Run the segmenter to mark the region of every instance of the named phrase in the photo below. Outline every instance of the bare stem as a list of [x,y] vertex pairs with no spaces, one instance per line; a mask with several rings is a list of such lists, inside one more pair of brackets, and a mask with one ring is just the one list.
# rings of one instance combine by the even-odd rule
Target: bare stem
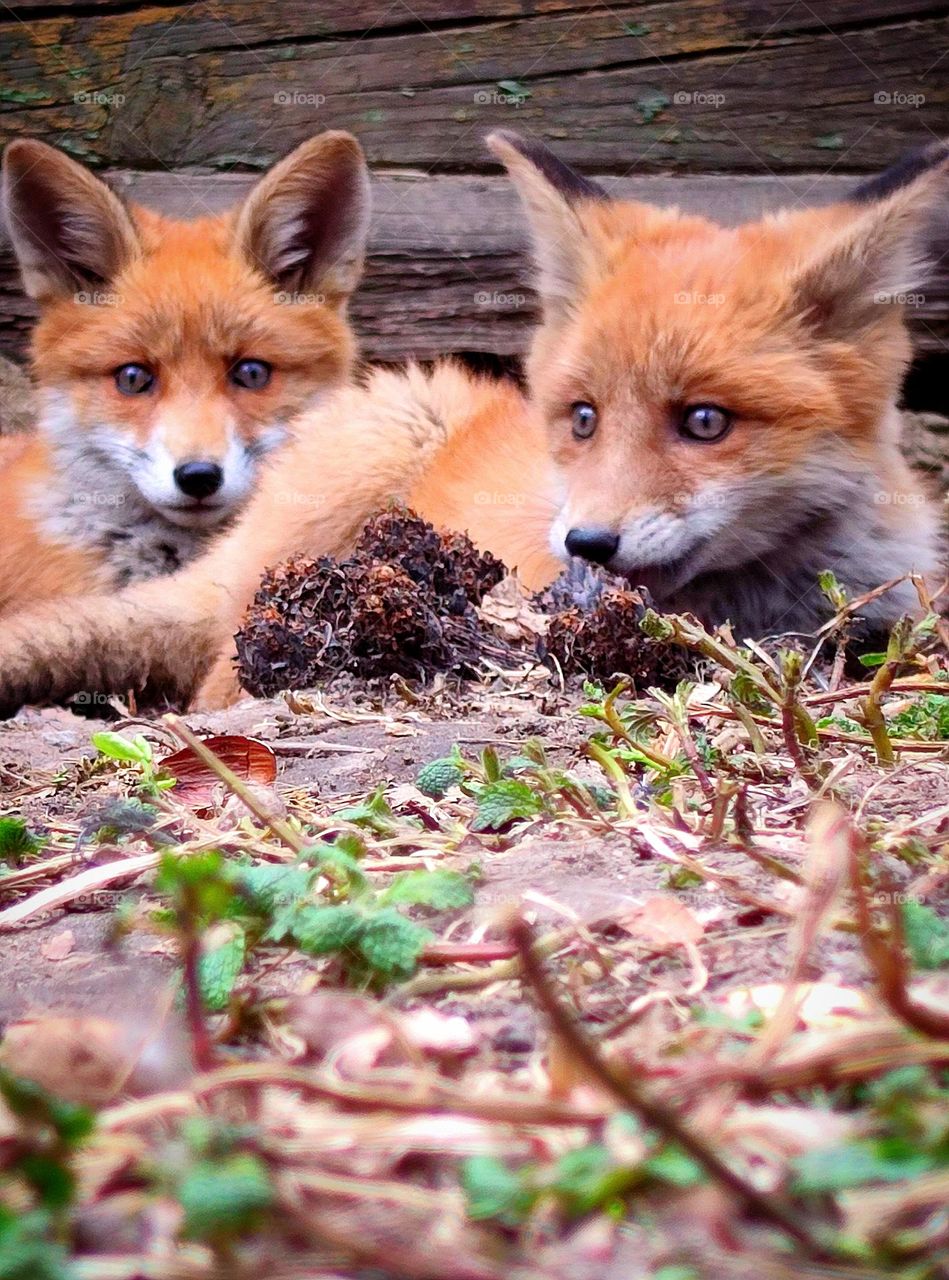
[[533,932],[522,915],[517,911],[511,918],[510,931],[520,955],[524,976],[557,1035],[580,1064],[626,1108],[632,1110],[645,1124],[682,1148],[716,1181],[723,1185],[757,1216],[776,1225],[794,1239],[813,1257],[826,1258],[829,1252],[796,1217],[791,1209],[777,1198],[756,1188],[722,1160],[708,1142],[693,1131],[672,1108],[648,1095],[641,1085],[626,1074],[616,1070],[582,1029],[577,1019],[566,1010],[553,990],[534,946]]

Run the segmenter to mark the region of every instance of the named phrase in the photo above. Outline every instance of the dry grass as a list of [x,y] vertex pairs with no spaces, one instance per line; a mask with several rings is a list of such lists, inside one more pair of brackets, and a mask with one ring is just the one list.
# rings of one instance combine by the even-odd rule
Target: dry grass
[[[550,690],[546,676],[496,676],[466,698],[494,704],[520,679],[580,731],[558,743],[529,740],[460,751],[420,777],[347,805],[305,785],[290,791],[222,763],[180,718],[167,717],[159,736],[190,745],[208,771],[200,801],[181,784],[165,790],[155,761],[97,763],[72,785],[112,788],[112,830],[82,837],[114,857],[76,870],[79,817],[51,818],[43,849],[20,848],[0,882],[0,925],[12,929],[106,887],[129,886],[114,938],[149,935],[177,957],[182,980],[144,1028],[88,1014],[24,1020],[9,1027],[2,1049],[0,1276],[121,1280],[267,1276],[269,1280],[497,1280],[880,1277],[934,1280],[949,1268],[949,1204],[947,930],[944,913],[949,805],[946,771],[949,671],[942,627],[932,613],[924,627],[900,627],[869,681],[846,678],[843,663],[792,650],[743,649],[683,618],[646,617],[648,629],[704,655],[703,681],[668,690]],[[563,866],[574,848],[603,858],[615,892],[603,894],[582,852],[579,898]],[[450,698],[398,686],[390,697],[420,715],[451,714]],[[299,695],[289,701],[302,727],[327,711]],[[151,805],[148,817],[116,813],[115,796]],[[861,603],[854,601],[826,631],[831,642]],[[356,713],[393,722],[391,706]]]

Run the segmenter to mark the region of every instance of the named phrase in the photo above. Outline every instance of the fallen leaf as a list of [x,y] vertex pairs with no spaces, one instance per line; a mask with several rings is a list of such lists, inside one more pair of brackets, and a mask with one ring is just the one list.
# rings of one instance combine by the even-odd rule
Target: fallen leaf
[[508,640],[532,642],[537,636],[545,634],[549,626],[550,616],[533,607],[521,584],[515,575],[509,575],[486,593],[477,611],[481,619]]
[[130,1017],[120,1022],[93,1016],[65,1016],[24,1019],[7,1027],[0,1049],[0,1064],[15,1075],[33,1081],[60,1098],[87,1105],[103,1105],[121,1094],[142,1094],[166,1087],[177,1087],[188,1067],[188,1053],[177,1022],[161,1018],[151,1027]]
[[467,1055],[477,1050],[477,1041],[473,1028],[467,1019],[460,1015],[447,1015],[429,1008],[419,1008],[403,1015],[400,1020],[401,1026],[407,1038],[419,1049],[434,1056],[443,1057],[455,1057]]
[[[202,739],[202,744],[243,781],[265,787],[273,783],[277,772],[275,753],[265,742],[242,735],[213,735]],[[221,779],[187,746],[161,760],[162,771],[178,780],[173,796],[196,812],[220,802]]]
[[675,898],[657,895],[646,900],[638,908],[623,913],[617,917],[617,923],[631,934],[659,951],[667,951],[676,947],[694,945],[703,937],[704,925],[691,910]]
[[41,953],[45,959],[52,961],[62,961],[71,953],[75,944],[75,936],[72,930],[66,930],[48,939],[40,948]]
[[[851,1022],[853,1018],[868,1015],[874,1006],[868,997],[854,988],[827,981],[796,983],[797,1022],[808,1029],[838,1027]],[[785,995],[787,983],[765,983],[750,988],[733,990],[727,994],[722,1002],[727,1013],[732,1017],[741,1018],[752,1012],[759,1012],[768,1017],[773,1017]]]

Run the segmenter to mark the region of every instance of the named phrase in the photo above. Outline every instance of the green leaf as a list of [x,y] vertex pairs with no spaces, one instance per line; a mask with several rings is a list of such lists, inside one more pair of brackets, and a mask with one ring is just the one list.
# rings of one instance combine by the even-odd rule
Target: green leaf
[[500,831],[514,820],[531,818],[542,812],[544,807],[541,798],[523,781],[512,779],[502,779],[485,785],[478,794],[478,809],[470,828],[474,831]]
[[0,1067],[0,1095],[13,1114],[33,1124],[44,1124],[50,1126],[61,1141],[71,1146],[79,1144],[95,1129],[95,1114],[84,1106],[55,1097],[34,1081],[20,1078]]
[[416,777],[416,785],[422,793],[434,799],[442,799],[452,786],[460,784],[464,776],[463,771],[452,758],[439,758],[423,766]]
[[652,122],[670,103],[669,97],[660,90],[646,89],[635,99],[634,105],[643,123],[647,124]]
[[498,781],[502,776],[502,769],[498,752],[494,747],[489,745],[484,748],[481,754],[481,766],[485,780],[488,784]]
[[53,1224],[48,1214],[42,1211],[18,1213],[0,1204],[0,1280],[75,1280],[75,1274],[65,1250],[56,1240]]
[[246,953],[246,936],[244,930],[233,924],[221,927],[231,931],[218,946],[201,954],[198,965],[198,982],[205,1006],[210,1012],[218,1012],[227,1008],[235,984],[243,969]]
[[925,970],[937,970],[949,966],[949,922],[921,902],[909,901],[902,904],[901,911],[907,949],[915,967]]
[[188,1239],[203,1240],[231,1236],[254,1228],[262,1212],[272,1204],[273,1192],[267,1169],[260,1159],[248,1153],[239,1153],[218,1161],[200,1161],[188,1172],[178,1189],[178,1197],[184,1212],[183,1235]]
[[31,834],[25,821],[17,817],[2,817],[0,821],[0,863],[9,863],[15,866],[42,847],[42,841]]
[[[279,942],[288,931],[294,943],[300,950],[312,955],[325,955],[349,949],[355,945],[365,926],[365,916],[356,908],[347,904],[320,906],[307,906],[297,909],[280,935],[272,938]],[[272,934],[276,933],[279,922],[275,921]]]
[[648,24],[641,22],[631,22],[624,25],[624,33],[633,37],[641,37],[650,33],[652,29]]
[[522,1177],[493,1156],[473,1156],[464,1161],[461,1168],[461,1182],[468,1201],[468,1214],[472,1219],[479,1220],[496,1218],[511,1224],[517,1223],[530,1208],[535,1195],[525,1187]]
[[797,1157],[792,1163],[796,1174],[792,1189],[797,1193],[831,1193],[878,1182],[895,1182],[917,1177],[934,1167],[932,1158],[925,1152],[912,1153],[904,1152],[895,1157],[874,1145],[865,1143],[853,1143],[844,1146],[814,1150]]
[[174,909],[180,920],[182,913],[205,924],[215,922],[233,915],[239,906],[233,870],[227,865],[219,851],[210,850],[202,853],[184,856],[168,852],[162,856],[155,884],[158,891],[172,896]]
[[301,866],[268,864],[236,868],[235,877],[236,886],[253,911],[266,915],[272,914],[280,908],[299,902],[308,895],[315,873]]
[[606,811],[615,810],[617,801],[615,793],[612,788],[595,782],[590,782],[580,779],[574,779],[576,783],[585,788],[599,810]]
[[887,656],[885,652],[873,652],[871,653],[864,653],[859,655],[859,661],[861,665],[867,668],[873,668],[881,666],[887,660]]
[[392,834],[396,826],[396,819],[385,797],[383,788],[379,787],[362,805],[347,807],[333,815],[336,820],[343,821],[366,827],[377,834],[384,835]]
[[891,717],[889,721],[890,730],[893,736],[913,738],[928,741],[944,741],[949,739],[949,697],[941,694],[927,694]]
[[395,977],[406,977],[414,973],[420,953],[433,936],[429,930],[402,916],[394,909],[385,909],[367,918],[357,945],[369,966],[381,975]]
[[835,728],[847,733],[865,733],[864,727],[844,716],[834,715],[819,718],[816,723],[818,728]]
[[91,742],[101,754],[117,761],[142,765],[150,763],[152,759],[152,750],[146,739],[140,735],[130,739],[118,733],[110,731],[101,731],[91,735]]
[[517,80],[506,79],[497,81],[497,87],[501,92],[521,100],[525,100],[532,96],[532,91]]
[[472,888],[467,878],[458,872],[445,869],[428,870],[420,869],[402,873],[395,878],[389,887],[380,894],[378,900],[382,904],[402,904],[426,906],[438,911],[461,908],[470,905],[473,900]]
[[641,1174],[634,1169],[617,1165],[606,1147],[598,1143],[590,1143],[563,1156],[558,1162],[552,1189],[562,1201],[567,1212],[575,1216],[587,1214],[596,1209],[605,1209],[637,1181],[641,1181]]
[[693,1186],[703,1181],[705,1174],[700,1165],[678,1147],[666,1146],[643,1162],[643,1170],[660,1180],[674,1186],[685,1188]]
[[368,881],[353,853],[337,844],[321,843],[301,851],[301,858],[331,880],[337,888],[353,894],[363,892],[368,886]]
[[71,1202],[75,1192],[75,1177],[72,1171],[61,1161],[51,1156],[37,1152],[31,1152],[22,1156],[16,1163],[17,1170],[33,1189],[42,1205],[52,1210],[65,1209]]

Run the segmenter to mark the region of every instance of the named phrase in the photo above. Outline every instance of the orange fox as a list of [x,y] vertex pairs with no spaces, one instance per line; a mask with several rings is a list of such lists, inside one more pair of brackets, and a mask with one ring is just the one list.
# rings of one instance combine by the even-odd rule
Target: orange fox
[[349,375],[355,348],[344,307],[360,273],[369,213],[368,177],[359,144],[346,133],[326,133],[305,143],[265,175],[238,210],[182,223],[124,203],[107,186],[69,158],[37,141],[13,141],[4,155],[4,215],[27,291],[41,306],[31,351],[41,401],[37,435],[6,441],[0,460],[0,504],[5,515],[0,549],[0,612],[50,597],[104,589],[175,570],[196,555],[246,501],[259,478],[262,460],[284,441],[292,418]]
[[[695,612],[711,625],[730,620],[739,636],[815,628],[827,615],[816,575],[826,567],[856,593],[913,570],[935,577],[940,569],[936,511],[900,459],[895,404],[910,349],[899,299],[924,271],[927,221],[945,203],[949,161],[942,147],[825,209],[780,213],[732,230],[671,210],[612,200],[541,147],[505,132],[489,140],[519,190],[530,224],[543,316],[529,360],[530,398],[508,384],[478,380],[450,365],[398,374],[380,370],[303,417],[294,441],[267,473],[243,518],[202,559],[171,578],[132,587],[117,597],[76,601],[66,618],[41,610],[10,622],[0,638],[0,706],[88,690],[144,687],[216,706],[235,694],[232,636],[265,568],[293,552],[338,556],[347,552],[368,514],[396,496],[436,523],[466,529],[537,587],[550,580],[567,554],[584,556],[649,587],[658,604]],[[916,601],[906,583],[867,604],[867,625],[886,626]]]

